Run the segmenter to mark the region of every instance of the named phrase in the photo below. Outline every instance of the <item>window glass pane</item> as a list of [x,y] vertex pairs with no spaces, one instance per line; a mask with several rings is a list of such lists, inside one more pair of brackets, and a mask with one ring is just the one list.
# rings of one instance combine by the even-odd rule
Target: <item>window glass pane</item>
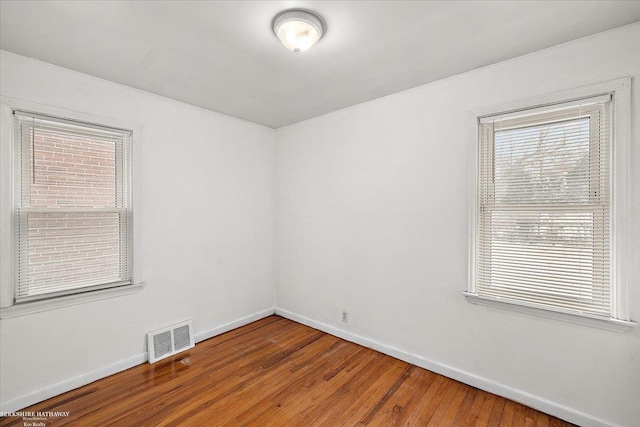
[[31,129],[29,173],[30,185],[30,206],[46,208],[67,207],[116,207],[116,142],[112,139],[105,139],[36,127]]
[[[563,278],[574,284],[592,285],[594,268],[594,227],[593,212],[556,212],[532,211],[510,212],[492,212],[491,247],[491,261],[493,265],[494,279],[503,274],[500,270],[504,269],[507,276],[517,271],[516,277],[527,277],[542,284],[546,282],[551,286],[562,286]],[[559,280],[558,284],[552,285],[555,280]]]
[[494,180],[495,202],[501,204],[513,203],[524,204],[565,203],[589,203],[590,165],[590,130],[589,117],[555,123],[526,127],[495,132],[494,159]]
[[27,217],[26,241],[21,241],[22,251],[25,255],[23,262],[27,264],[23,270],[22,265],[20,271],[28,274],[28,280],[21,284],[20,292],[24,295],[32,295],[49,291],[61,291],[99,284],[119,281],[121,277],[120,250],[120,213],[30,213]]
[[481,250],[481,260],[480,275],[489,280],[483,289],[497,296],[508,296],[513,299],[534,301],[539,297],[544,298],[546,304],[564,307],[572,306],[572,300],[579,300],[583,310],[595,313],[605,313],[610,290],[600,285],[609,274],[609,265],[600,261],[604,255],[608,255],[608,247],[603,244],[598,245],[597,232],[599,215],[595,212],[563,212],[537,210],[513,211],[500,209],[491,212],[487,251]]

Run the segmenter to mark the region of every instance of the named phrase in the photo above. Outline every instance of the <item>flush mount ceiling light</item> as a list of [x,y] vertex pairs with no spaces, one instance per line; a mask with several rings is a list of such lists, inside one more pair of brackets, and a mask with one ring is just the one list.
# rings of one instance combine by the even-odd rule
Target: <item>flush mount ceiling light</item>
[[308,49],[316,43],[323,36],[323,28],[321,20],[316,16],[308,12],[299,10],[289,10],[281,13],[274,18],[273,25],[273,31],[286,48],[297,54]]

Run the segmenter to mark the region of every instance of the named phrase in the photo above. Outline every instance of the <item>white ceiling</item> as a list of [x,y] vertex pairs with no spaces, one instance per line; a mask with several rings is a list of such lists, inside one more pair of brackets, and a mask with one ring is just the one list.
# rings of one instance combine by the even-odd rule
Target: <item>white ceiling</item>
[[[319,1],[2,1],[0,5],[0,45],[2,49],[124,84],[215,111],[277,128],[332,111],[574,39],[640,20],[640,1]],[[315,12],[326,22],[326,35],[312,49],[297,56],[284,48],[274,36],[270,24],[277,13],[288,8],[302,8]]]

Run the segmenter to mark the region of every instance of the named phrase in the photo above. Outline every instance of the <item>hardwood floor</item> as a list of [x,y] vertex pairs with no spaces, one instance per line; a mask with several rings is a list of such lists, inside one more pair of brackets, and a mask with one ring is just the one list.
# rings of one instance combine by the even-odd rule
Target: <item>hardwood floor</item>
[[[32,406],[22,411],[41,412],[69,411],[69,417],[48,417],[45,425],[118,426],[353,426],[357,425],[380,426],[566,426],[570,424],[498,396],[474,388],[355,344],[276,316],[272,316],[246,326],[202,342],[190,351],[152,365],[143,364]],[[22,418],[1,418],[0,426],[25,426]]]

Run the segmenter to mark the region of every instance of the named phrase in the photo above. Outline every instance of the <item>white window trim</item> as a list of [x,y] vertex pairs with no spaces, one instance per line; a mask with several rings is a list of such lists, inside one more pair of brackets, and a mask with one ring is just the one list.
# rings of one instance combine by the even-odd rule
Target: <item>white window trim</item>
[[[115,119],[86,114],[60,108],[3,96],[0,100],[0,319],[15,317],[125,295],[135,293],[143,289],[144,283],[141,278],[140,233],[140,225],[135,219],[140,214],[140,161],[142,134],[142,127],[137,124]],[[131,130],[132,182],[132,207],[134,219],[133,227],[133,255],[132,284],[130,285],[37,301],[14,304],[14,279],[15,267],[14,262],[15,246],[13,228],[13,164],[13,110],[33,111],[42,114],[83,122],[96,123],[111,127]]]
[[[474,142],[473,159],[473,172],[470,177],[469,260],[468,289],[464,294],[471,303],[505,309],[621,332],[638,325],[630,319],[629,304],[629,290],[632,278],[633,258],[631,240],[629,236],[631,229],[628,220],[631,216],[631,145],[631,77],[615,80],[499,105],[492,106],[470,113],[470,139]],[[592,97],[606,94],[613,94],[614,121],[613,125],[612,172],[612,245],[611,262],[613,274],[612,296],[615,304],[614,311],[616,318],[603,318],[537,307],[523,303],[515,303],[479,296],[476,289],[476,249],[478,238],[477,215],[478,193],[477,186],[478,172],[478,122],[483,117],[493,115],[534,109],[569,101]]]

